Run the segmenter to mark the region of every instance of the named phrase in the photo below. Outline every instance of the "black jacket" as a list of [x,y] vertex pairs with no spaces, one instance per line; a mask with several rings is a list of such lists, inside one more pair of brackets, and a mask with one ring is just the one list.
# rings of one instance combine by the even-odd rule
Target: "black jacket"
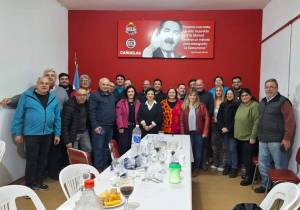
[[239,106],[239,102],[235,102],[231,101],[231,102],[228,101],[226,102],[221,103],[218,113],[217,118],[217,123],[218,129],[222,134],[221,129],[225,127],[229,130],[229,132],[225,134],[233,138],[234,132],[234,120],[236,111]]
[[205,104],[207,109],[209,113],[209,115],[211,118],[214,114],[214,101],[213,97],[210,93],[205,91],[204,89],[202,92],[198,92],[200,100],[200,102],[204,103]]
[[62,118],[61,116],[62,122],[62,130],[61,137],[64,144],[73,143],[76,139],[76,138],[78,131],[79,122],[83,120],[82,115],[81,116],[82,109],[85,109],[86,118],[85,119],[86,127],[88,130],[90,126],[89,123],[88,116],[89,118],[88,111],[88,106],[86,102],[84,105],[79,105],[77,102],[75,97],[73,97],[70,99],[64,104],[62,112]]

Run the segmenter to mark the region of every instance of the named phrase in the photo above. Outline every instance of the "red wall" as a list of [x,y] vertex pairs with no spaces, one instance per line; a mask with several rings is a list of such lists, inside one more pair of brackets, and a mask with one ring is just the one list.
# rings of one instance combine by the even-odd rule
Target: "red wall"
[[[254,94],[258,95],[260,67],[260,47],[262,23],[262,10],[238,10],[234,11],[69,11],[69,71],[72,77],[74,72],[74,54],[76,51],[80,74],[86,73],[92,77],[94,90],[98,85],[98,79],[104,76],[114,79],[115,75],[119,73],[123,74],[131,80],[140,89],[143,79],[152,79],[158,77],[162,79],[165,91],[169,86],[174,86],[180,82],[186,82],[192,78],[200,78],[204,79],[207,89],[213,85],[212,79],[217,75],[222,75],[227,86],[231,86],[231,77],[237,75],[242,76],[244,85],[252,89]],[[213,59],[165,59],[117,58],[117,27],[118,21],[123,19],[154,20],[167,19],[190,20],[211,20],[215,21],[215,51]]]

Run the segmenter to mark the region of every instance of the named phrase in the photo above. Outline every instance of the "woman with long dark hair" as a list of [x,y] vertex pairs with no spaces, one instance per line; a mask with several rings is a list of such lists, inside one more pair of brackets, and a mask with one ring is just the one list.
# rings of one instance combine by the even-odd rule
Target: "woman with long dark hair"
[[173,134],[180,134],[180,117],[182,105],[182,101],[178,99],[177,98],[177,92],[175,88],[170,88],[167,93],[167,99],[165,99],[161,101],[161,105],[163,110],[163,118],[162,129],[164,133]]
[[130,85],[128,86],[127,86],[124,93],[125,93],[125,97],[119,101],[118,102],[116,106],[116,122],[118,130],[119,136],[119,151],[120,155],[123,155],[126,151],[130,149],[131,145],[132,132],[138,122],[137,119],[138,113],[140,106],[140,101],[136,99],[137,93],[135,88],[131,85]]
[[254,154],[257,147],[257,143],[256,142],[258,126],[259,116],[259,104],[254,98],[249,88],[244,88],[241,92],[240,96],[241,100],[241,103],[236,112],[234,126],[234,137],[238,140],[238,144],[240,144],[242,151],[242,162],[244,165],[246,170],[246,174],[245,179],[240,182],[240,185],[245,186],[250,185],[252,181],[253,176],[254,168],[252,164],[252,157]]

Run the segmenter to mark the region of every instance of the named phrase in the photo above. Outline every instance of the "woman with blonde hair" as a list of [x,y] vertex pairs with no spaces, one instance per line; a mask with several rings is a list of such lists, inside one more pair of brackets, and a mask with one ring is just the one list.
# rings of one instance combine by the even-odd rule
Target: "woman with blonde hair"
[[192,173],[193,177],[197,176],[202,162],[203,150],[203,138],[206,138],[208,136],[209,128],[209,124],[210,120],[208,112],[205,105],[200,102],[198,94],[196,90],[191,89],[186,96],[182,108],[181,117],[180,121],[181,129],[181,133],[190,135],[190,138],[193,152],[194,160],[192,168]]
[[211,166],[212,169],[216,169],[219,171],[223,171],[224,167],[223,160],[223,154],[222,139],[221,130],[218,128],[217,123],[217,117],[219,109],[221,104],[224,100],[224,94],[223,87],[218,85],[215,89],[214,102],[214,113],[212,123],[211,137],[211,141],[213,153],[213,163]]

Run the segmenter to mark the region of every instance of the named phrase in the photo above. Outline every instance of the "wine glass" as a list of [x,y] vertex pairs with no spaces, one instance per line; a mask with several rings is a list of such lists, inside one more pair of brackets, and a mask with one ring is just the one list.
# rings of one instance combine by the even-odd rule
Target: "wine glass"
[[121,176],[120,179],[120,190],[123,196],[125,197],[125,201],[124,210],[130,210],[131,208],[129,206],[128,201],[129,197],[132,193],[134,189],[134,179],[132,177],[126,176]]
[[166,170],[164,168],[165,163],[167,156],[166,158],[166,153],[162,151],[159,153],[158,159],[159,158],[161,170],[160,169],[159,173],[164,174],[166,173]]

